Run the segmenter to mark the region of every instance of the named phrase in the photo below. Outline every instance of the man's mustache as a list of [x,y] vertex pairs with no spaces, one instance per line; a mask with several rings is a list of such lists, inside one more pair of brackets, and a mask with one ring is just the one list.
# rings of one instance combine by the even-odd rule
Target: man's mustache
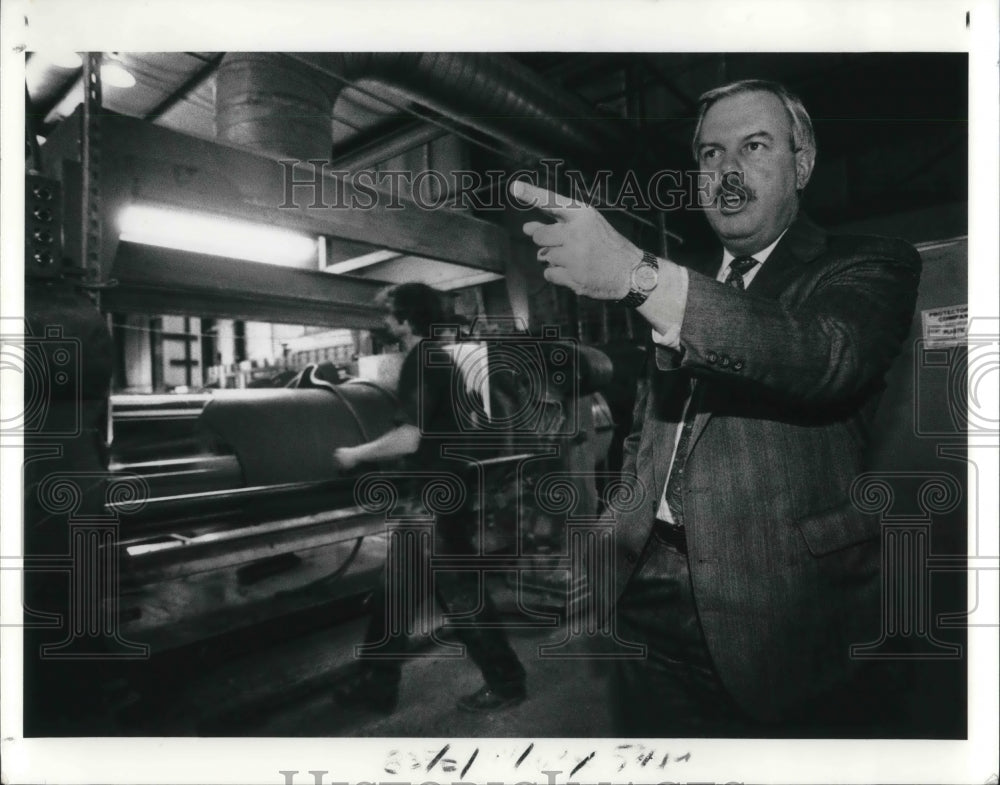
[[720,207],[724,199],[730,207],[737,206],[741,207],[750,202],[756,200],[757,196],[753,189],[746,182],[742,172],[727,172],[721,177],[719,186],[716,191],[712,202],[713,206]]

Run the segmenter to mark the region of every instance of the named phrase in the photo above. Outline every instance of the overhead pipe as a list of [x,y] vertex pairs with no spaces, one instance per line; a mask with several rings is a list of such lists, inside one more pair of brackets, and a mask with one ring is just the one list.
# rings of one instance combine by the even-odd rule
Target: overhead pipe
[[437,126],[420,123],[416,123],[394,131],[380,139],[341,155],[336,155],[331,163],[334,169],[355,171],[376,166],[380,163],[419,147],[429,144],[446,135],[447,131]]
[[347,53],[227,53],[218,71],[216,94],[216,125],[218,138],[285,157],[329,159],[332,143],[331,120],[337,97],[347,87],[373,82],[389,87],[413,102],[515,149],[526,150],[539,157],[551,156],[583,161],[619,150],[624,136],[585,102],[505,55],[486,53],[351,52]]

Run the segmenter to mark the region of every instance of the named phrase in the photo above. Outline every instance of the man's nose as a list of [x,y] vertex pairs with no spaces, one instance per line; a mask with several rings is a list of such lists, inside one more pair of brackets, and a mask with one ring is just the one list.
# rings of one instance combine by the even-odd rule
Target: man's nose
[[717,191],[721,191],[732,190],[734,186],[742,183],[744,174],[742,163],[736,153],[728,152],[722,154],[721,158],[717,162],[717,167],[715,171],[718,177],[716,184]]
[[742,164],[736,151],[726,151],[721,153],[721,159],[718,163],[718,170],[721,175],[725,175],[729,173],[738,173],[742,171]]

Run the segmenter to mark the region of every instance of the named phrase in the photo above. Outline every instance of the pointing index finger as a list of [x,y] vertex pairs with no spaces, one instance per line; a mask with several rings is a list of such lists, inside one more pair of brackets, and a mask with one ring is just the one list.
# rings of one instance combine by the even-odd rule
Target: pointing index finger
[[509,187],[511,195],[518,201],[525,205],[539,209],[563,221],[567,219],[576,211],[586,206],[582,203],[558,193],[541,188],[523,180],[514,180]]

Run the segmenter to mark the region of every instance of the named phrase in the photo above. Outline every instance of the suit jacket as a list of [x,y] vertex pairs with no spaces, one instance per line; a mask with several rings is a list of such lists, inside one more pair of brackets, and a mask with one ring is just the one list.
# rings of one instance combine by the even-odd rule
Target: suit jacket
[[657,346],[644,394],[637,400],[633,429],[625,444],[624,474],[636,480],[644,503],[616,513],[616,590],[623,592],[649,535],[669,469],[675,434],[692,376],[698,380],[700,400],[683,485],[683,509],[694,595],[707,645],[722,681],[745,711],[762,720],[780,720],[790,708],[845,681],[851,672],[849,645],[877,640],[880,599],[880,520],[857,511],[850,499],[851,482],[862,472],[870,423],[889,367],[909,331],[919,282],[920,256],[902,241],[865,237],[834,237],[801,216],[792,224],[745,293],[714,281],[718,259],[689,272],[689,291],[678,351]]

